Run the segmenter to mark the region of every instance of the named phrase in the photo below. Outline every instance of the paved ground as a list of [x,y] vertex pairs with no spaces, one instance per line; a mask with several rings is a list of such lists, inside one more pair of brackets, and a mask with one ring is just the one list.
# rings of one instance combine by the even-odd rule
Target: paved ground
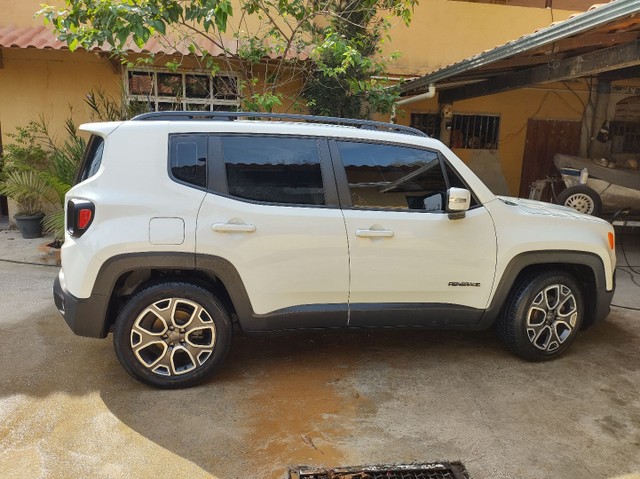
[[[307,333],[236,338],[230,356],[222,372],[202,387],[179,391],[154,391],[129,378],[117,363],[109,340],[96,340],[74,337],[53,307],[50,290],[57,268],[10,263],[1,260],[41,261],[34,245],[44,241],[26,243],[11,232],[0,232],[0,361],[0,478],[157,478],[161,477],[271,479],[284,478],[288,465],[300,464],[333,466],[404,461],[463,460],[474,479],[492,478],[587,478],[640,477],[640,312],[616,307],[606,322],[581,335],[564,359],[544,364],[528,364],[510,355],[492,333],[468,333],[398,331]],[[637,285],[631,282],[632,275],[640,284],[640,274],[619,271],[619,288],[614,302],[627,307],[640,307]],[[640,272],[640,233],[623,239],[630,263]]]

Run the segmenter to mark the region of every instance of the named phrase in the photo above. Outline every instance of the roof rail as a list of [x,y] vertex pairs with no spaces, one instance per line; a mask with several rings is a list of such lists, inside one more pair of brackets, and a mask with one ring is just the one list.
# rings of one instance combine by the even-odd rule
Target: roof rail
[[368,120],[295,114],[290,114],[255,112],[212,112],[190,111],[173,111],[169,112],[155,112],[145,113],[132,118],[132,121],[199,121],[206,120],[229,121],[234,121],[241,118],[248,119],[266,119],[289,120],[312,123],[330,124],[352,126],[359,128],[394,132],[427,137],[428,135],[417,129],[406,126]]

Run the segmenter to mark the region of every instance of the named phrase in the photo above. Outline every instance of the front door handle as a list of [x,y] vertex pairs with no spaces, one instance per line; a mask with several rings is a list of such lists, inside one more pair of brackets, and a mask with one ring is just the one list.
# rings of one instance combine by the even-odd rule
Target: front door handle
[[366,238],[378,238],[385,237],[389,238],[394,236],[394,232],[391,230],[383,230],[361,229],[357,229],[355,233],[357,237]]
[[251,233],[256,231],[256,226],[252,224],[245,224],[223,223],[217,223],[212,225],[212,230],[216,232],[227,233]]

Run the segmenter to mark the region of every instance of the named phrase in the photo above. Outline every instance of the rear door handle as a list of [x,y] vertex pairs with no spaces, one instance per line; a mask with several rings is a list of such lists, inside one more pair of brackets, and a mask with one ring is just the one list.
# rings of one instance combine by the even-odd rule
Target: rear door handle
[[383,230],[361,229],[357,229],[355,233],[357,237],[366,238],[376,238],[385,237],[389,238],[394,236],[394,232],[391,230]]
[[223,223],[216,223],[212,225],[212,230],[216,232],[225,233],[251,233],[256,231],[256,226],[252,224],[245,224]]

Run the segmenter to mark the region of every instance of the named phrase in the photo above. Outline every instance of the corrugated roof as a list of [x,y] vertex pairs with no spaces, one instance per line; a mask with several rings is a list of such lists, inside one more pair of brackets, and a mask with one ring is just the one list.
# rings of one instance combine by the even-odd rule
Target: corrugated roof
[[[10,26],[0,26],[0,48],[24,48],[60,50],[68,50],[67,44],[57,39],[54,33],[48,26],[31,26],[23,27],[8,25]],[[134,42],[127,42],[126,50],[133,53],[144,53],[174,55],[172,54],[190,55],[189,47],[190,41],[183,38],[174,38],[167,36],[156,36],[149,39],[143,48],[138,47]],[[225,51],[213,42],[203,38],[198,38],[195,43],[205,51],[214,56],[225,56]],[[230,54],[235,54],[237,47],[236,41],[228,41],[224,42]],[[110,51],[109,45],[92,47],[89,51],[97,51],[106,52]],[[300,53],[297,58],[304,60],[309,57],[304,53]],[[296,56],[292,54],[290,58]]]
[[547,27],[537,30],[532,33],[446,66],[400,86],[402,92],[419,93],[425,90],[431,82],[441,87],[488,80],[502,73],[523,70],[538,65],[549,63],[605,47],[609,47],[630,42],[640,37],[640,0],[611,0],[610,2],[592,5],[587,12],[575,14],[563,21],[553,23]]

